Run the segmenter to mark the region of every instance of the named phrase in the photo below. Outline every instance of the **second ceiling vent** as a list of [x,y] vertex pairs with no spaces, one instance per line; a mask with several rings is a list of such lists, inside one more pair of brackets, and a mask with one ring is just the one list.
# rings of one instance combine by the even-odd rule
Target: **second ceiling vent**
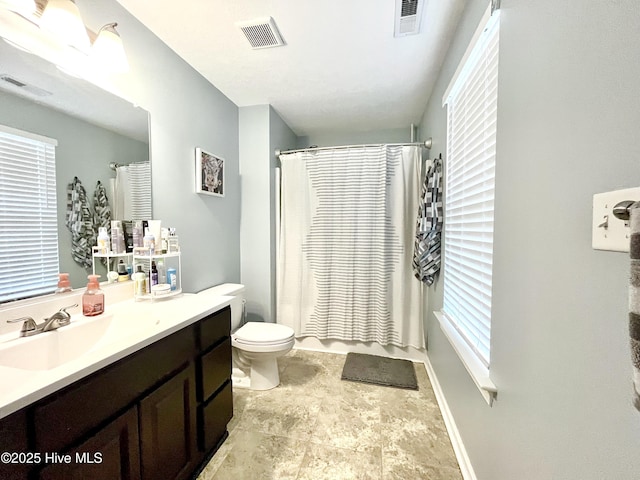
[[244,34],[253,49],[258,49],[283,46],[284,42],[272,17],[266,17],[253,20],[235,23]]
[[423,5],[425,0],[396,0],[395,31],[394,36],[399,37],[416,34],[420,33],[420,25],[422,14]]

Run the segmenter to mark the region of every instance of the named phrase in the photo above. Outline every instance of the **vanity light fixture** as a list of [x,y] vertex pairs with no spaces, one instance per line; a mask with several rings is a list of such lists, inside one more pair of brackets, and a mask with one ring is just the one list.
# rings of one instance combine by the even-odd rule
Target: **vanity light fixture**
[[83,52],[88,52],[91,44],[86,29],[74,0],[48,0],[47,4],[42,14],[40,21],[40,27],[53,33],[63,42],[70,45]]
[[109,71],[115,73],[123,73],[129,71],[129,66],[121,37],[115,29],[118,23],[110,23],[102,27],[98,33],[97,37],[92,47],[91,55],[92,59],[96,65]]

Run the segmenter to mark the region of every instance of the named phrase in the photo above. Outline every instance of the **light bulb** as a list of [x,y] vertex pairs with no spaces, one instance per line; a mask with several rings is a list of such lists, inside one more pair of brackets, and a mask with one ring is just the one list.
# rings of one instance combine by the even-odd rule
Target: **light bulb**
[[91,55],[94,62],[98,67],[104,70],[115,73],[123,73],[129,71],[129,66],[121,37],[115,29],[117,23],[113,23],[105,25],[101,28],[93,45]]
[[90,47],[90,41],[78,9],[73,0],[49,0],[43,13],[40,22],[40,26],[56,35],[62,42],[72,46],[85,53],[89,51]]

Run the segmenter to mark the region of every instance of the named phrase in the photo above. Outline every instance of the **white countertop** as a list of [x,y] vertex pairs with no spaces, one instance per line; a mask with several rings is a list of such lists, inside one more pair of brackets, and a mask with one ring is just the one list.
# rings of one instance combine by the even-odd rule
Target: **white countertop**
[[[179,330],[229,305],[233,297],[216,294],[215,287],[196,294],[189,294],[152,301],[142,301],[126,300],[106,307],[104,321],[110,322],[105,333],[91,349],[77,358],[49,370],[28,370],[0,365],[0,419],[42,398]],[[72,315],[72,323],[92,320],[80,315]],[[56,335],[55,331],[37,335]],[[14,339],[9,342],[17,342],[28,339]]]

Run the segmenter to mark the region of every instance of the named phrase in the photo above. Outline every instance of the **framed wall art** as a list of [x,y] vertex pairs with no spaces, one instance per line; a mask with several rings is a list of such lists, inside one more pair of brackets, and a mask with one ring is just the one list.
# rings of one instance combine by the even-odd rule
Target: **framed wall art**
[[209,153],[198,147],[196,150],[196,192],[202,194],[224,197],[225,193],[225,160],[219,156]]

